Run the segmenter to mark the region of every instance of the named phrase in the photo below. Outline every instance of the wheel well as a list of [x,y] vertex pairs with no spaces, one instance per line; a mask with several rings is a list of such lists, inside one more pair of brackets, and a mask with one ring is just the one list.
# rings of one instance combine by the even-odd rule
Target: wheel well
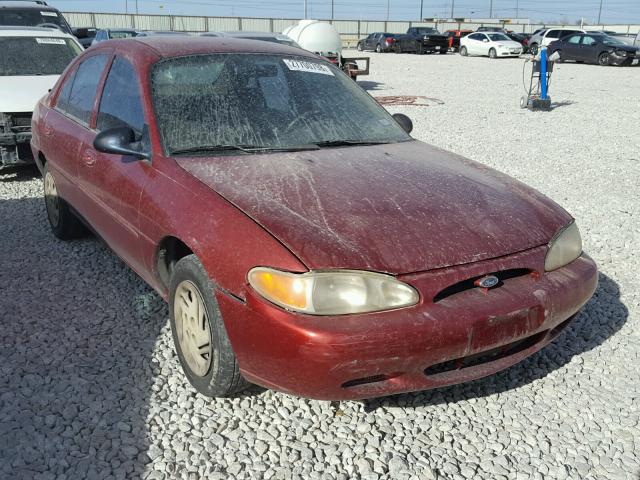
[[186,256],[193,254],[192,250],[183,242],[179,239],[175,237],[165,237],[161,242],[158,248],[157,255],[157,270],[160,278],[164,285],[168,287],[172,273],[176,263],[181,259]]

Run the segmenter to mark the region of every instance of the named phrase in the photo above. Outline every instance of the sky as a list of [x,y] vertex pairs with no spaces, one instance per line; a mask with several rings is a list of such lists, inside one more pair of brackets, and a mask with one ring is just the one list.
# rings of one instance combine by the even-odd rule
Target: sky
[[[629,23],[640,24],[640,0],[360,0],[307,0],[309,18],[331,19],[331,5],[333,1],[335,19],[385,20],[389,6],[389,20],[419,20],[422,5],[423,17],[450,17],[453,2],[454,17],[477,18],[489,18],[491,6],[495,18],[515,18],[517,13],[520,18],[529,18],[532,22],[543,21],[564,21],[573,23],[581,18],[590,23],[597,22],[601,3],[602,4],[601,23]],[[139,13],[184,15],[300,18],[304,16],[304,0],[137,0]],[[124,13],[127,8],[130,13],[135,13],[136,0],[49,0],[48,3],[63,11],[83,11]]]

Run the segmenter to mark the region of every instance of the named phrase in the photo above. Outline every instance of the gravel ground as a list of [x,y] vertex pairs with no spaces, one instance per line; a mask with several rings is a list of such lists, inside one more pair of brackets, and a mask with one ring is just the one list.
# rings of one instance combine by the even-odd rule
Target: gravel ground
[[637,88],[640,70],[577,65],[559,65],[551,92],[557,108],[546,114],[520,110],[522,60],[372,54],[372,73],[362,84],[374,95],[423,95],[440,100],[427,107],[392,107],[413,117],[416,137],[497,168],[541,190],[573,212],[581,227],[586,248],[601,268],[600,288],[570,329],[546,349],[505,372],[466,385],[363,402],[344,402],[337,406],[255,388],[235,399],[211,400],[196,395],[184,379],[172,347],[167,309],[161,299],[94,238],[65,244],[53,239],[46,224],[40,181],[32,171],[0,173],[0,219],[2,223],[0,328],[0,478],[170,478],[379,479],[489,478],[640,479],[640,296],[638,287],[639,255],[640,113]]

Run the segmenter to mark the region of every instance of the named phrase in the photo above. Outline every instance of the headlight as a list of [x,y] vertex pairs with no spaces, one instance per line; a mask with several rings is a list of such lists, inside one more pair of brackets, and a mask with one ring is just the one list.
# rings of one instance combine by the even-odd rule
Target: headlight
[[545,259],[545,271],[552,271],[562,267],[568,264],[580,256],[582,252],[582,242],[579,230],[575,221],[561,230],[551,241]]
[[623,57],[627,56],[628,52],[623,50],[618,50],[615,52],[617,56],[619,56]]
[[256,267],[249,271],[248,280],[251,286],[264,298],[285,309],[313,315],[339,315],[372,312],[394,309],[415,305],[419,300],[419,295],[413,288],[388,275],[362,271],[341,270],[303,273],[302,274],[286,272],[264,267]]

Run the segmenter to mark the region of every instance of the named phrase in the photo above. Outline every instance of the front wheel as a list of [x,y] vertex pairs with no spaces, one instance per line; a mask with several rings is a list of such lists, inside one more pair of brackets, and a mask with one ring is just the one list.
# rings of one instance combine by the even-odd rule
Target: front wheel
[[489,51],[489,58],[492,59],[496,59],[497,57],[497,53],[495,49],[493,48],[492,47]]
[[530,45],[530,53],[535,56],[538,52],[538,44],[534,43]]
[[468,54],[467,47],[463,46],[461,46],[459,51],[460,55],[465,57],[469,55]]
[[175,347],[183,370],[187,378],[199,393],[209,397],[221,397],[233,395],[248,387],[249,383],[241,376],[238,364],[226,331],[220,310],[214,294],[215,288],[201,263],[195,255],[189,255],[178,261],[171,278],[170,287],[169,307],[171,328]]
[[598,58],[598,64],[602,66],[606,66],[609,65],[610,60],[610,56],[608,52],[604,52],[600,54]]
[[364,50],[362,43],[358,43],[357,46],[357,50],[361,52]]
[[382,49],[379,43],[376,47],[376,51],[377,53],[381,53],[382,51]]

